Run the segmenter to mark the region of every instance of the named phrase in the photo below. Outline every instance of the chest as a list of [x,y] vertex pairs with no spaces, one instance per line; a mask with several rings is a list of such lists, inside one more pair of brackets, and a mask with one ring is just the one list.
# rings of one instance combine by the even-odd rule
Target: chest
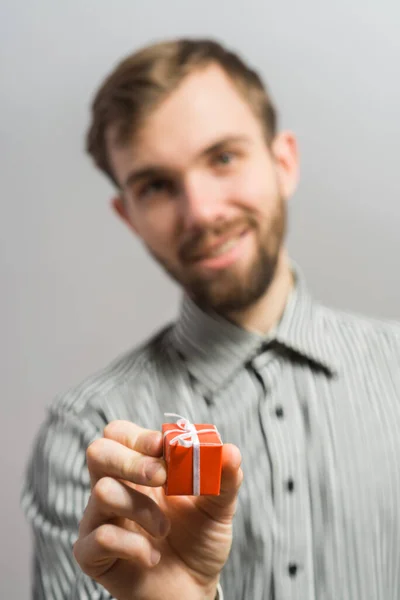
[[[395,378],[383,378],[377,373],[363,371],[339,373],[337,377],[328,376],[326,372],[301,365],[288,369],[278,362],[271,364],[258,374],[246,373],[246,380],[233,382],[222,401],[216,420],[225,440],[238,444],[243,456],[244,483],[239,502],[239,513],[255,543],[259,538],[275,540],[288,528],[299,529],[307,524],[309,532],[304,531],[304,536],[312,536],[315,547],[323,548],[325,544],[346,536],[366,540],[379,536],[385,531],[400,532],[400,517],[398,509],[400,502],[400,386]],[[229,410],[236,416],[228,421]],[[242,390],[238,402],[238,390]]]

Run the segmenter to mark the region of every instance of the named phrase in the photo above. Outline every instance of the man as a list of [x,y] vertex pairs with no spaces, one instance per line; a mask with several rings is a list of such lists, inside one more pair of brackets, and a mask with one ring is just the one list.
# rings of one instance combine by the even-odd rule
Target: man
[[[23,504],[35,535],[34,598],[117,598],[121,600],[212,599],[223,595],[229,600],[392,600],[400,598],[400,439],[400,327],[345,314],[321,306],[310,297],[298,268],[290,261],[284,244],[287,204],[298,182],[298,155],[294,134],[277,130],[274,107],[257,74],[219,44],[205,40],[176,40],[150,46],[123,61],[103,84],[94,101],[87,148],[97,164],[116,184],[115,211],[143,242],[154,257],[183,288],[183,302],[178,321],[55,401],[38,438],[24,489]],[[161,455],[160,427],[168,410],[197,421],[216,424],[224,442],[221,496],[215,497],[166,497],[161,487],[167,477]]]

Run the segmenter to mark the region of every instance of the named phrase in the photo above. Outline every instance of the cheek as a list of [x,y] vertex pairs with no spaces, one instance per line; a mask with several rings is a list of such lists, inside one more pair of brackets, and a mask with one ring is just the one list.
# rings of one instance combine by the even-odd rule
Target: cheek
[[137,227],[138,233],[142,240],[152,249],[162,256],[167,255],[172,255],[175,251],[177,235],[177,223],[176,212],[171,205],[166,205],[147,209],[145,213],[141,214],[137,221]]
[[252,212],[263,214],[269,212],[271,206],[276,200],[278,194],[278,190],[276,177],[273,172],[269,172],[267,168],[261,170],[256,168],[248,169],[233,181],[231,190],[232,198],[236,198],[236,204]]

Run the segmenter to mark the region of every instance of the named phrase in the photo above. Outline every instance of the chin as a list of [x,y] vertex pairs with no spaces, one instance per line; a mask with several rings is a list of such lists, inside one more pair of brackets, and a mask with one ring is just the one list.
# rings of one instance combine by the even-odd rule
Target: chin
[[257,302],[267,291],[272,279],[262,279],[248,281],[246,280],[240,282],[236,281],[226,282],[214,282],[208,285],[191,287],[188,291],[193,300],[202,308],[207,311],[211,310],[220,314],[225,315],[233,312],[245,310]]
[[242,255],[236,263],[225,269],[199,273],[191,272],[181,268],[173,268],[165,262],[159,261],[172,278],[181,286],[197,305],[205,311],[213,311],[223,315],[247,309],[258,301],[268,290],[274,278],[279,256],[279,247],[277,243],[275,248],[270,250],[260,247],[258,253],[249,252],[247,256]]

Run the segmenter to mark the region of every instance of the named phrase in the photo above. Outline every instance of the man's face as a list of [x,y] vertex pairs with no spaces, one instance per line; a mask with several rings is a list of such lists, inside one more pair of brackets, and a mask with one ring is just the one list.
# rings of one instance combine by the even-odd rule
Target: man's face
[[115,200],[115,207],[140,237],[152,255],[201,307],[224,314],[249,307],[264,294],[273,278],[285,234],[286,202],[296,183],[297,165],[295,142],[289,134],[283,134],[274,141],[271,151],[267,146],[262,126],[226,75],[215,65],[191,74],[152,114],[135,140],[121,148],[110,142],[110,157],[114,171],[123,191],[123,199]]

